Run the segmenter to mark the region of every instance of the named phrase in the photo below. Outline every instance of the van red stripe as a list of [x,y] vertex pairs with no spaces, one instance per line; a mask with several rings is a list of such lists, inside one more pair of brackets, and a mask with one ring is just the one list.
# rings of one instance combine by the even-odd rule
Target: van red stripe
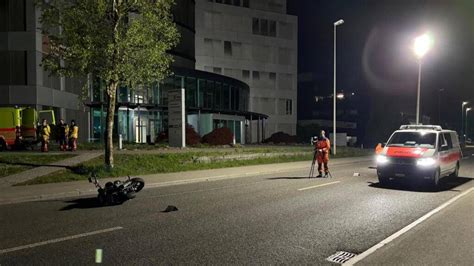
[[16,128],[0,128],[0,132],[4,131],[8,132],[12,131],[16,131]]

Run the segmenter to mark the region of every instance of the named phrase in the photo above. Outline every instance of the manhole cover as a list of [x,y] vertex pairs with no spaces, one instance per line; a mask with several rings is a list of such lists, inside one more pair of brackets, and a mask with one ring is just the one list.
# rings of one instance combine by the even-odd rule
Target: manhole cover
[[339,251],[337,252],[326,259],[328,261],[340,264],[342,264],[346,262],[350,259],[356,256],[356,254],[348,252],[343,251]]

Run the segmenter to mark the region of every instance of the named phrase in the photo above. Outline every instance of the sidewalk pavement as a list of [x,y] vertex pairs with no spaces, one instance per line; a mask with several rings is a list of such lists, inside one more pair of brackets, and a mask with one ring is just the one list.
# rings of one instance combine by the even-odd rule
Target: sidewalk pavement
[[[247,166],[206,170],[180,172],[134,176],[143,178],[145,182],[145,189],[149,188],[175,185],[179,184],[192,183],[242,177],[293,171],[308,169],[308,174],[311,165],[311,161],[296,162],[273,164]],[[85,179],[84,181],[79,181],[36,185],[8,187],[0,187],[0,205],[5,204],[41,200],[62,198],[87,195],[96,195],[97,189]],[[372,156],[362,157],[340,158],[330,160],[332,166],[348,164],[356,162],[368,162],[372,161]],[[118,178],[108,178],[102,179],[99,181],[103,184],[109,181],[120,179],[121,180],[125,179],[123,176]]]
[[78,153],[78,155],[61,161],[52,163],[47,166],[43,166],[37,167],[15,174],[0,178],[0,189],[10,188],[12,185],[30,180],[40,176],[48,175],[61,169],[64,168],[82,163],[97,157],[103,153],[98,151],[96,152],[84,152]]

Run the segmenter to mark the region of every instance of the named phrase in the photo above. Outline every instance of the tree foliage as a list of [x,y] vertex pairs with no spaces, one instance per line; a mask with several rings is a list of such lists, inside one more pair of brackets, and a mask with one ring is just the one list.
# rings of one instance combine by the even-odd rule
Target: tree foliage
[[41,11],[40,23],[43,34],[48,37],[49,49],[44,56],[42,63],[43,67],[54,74],[70,77],[83,77],[89,74],[106,82],[107,92],[107,112],[105,164],[113,167],[112,142],[113,121],[116,101],[116,91],[118,86],[127,86],[135,89],[163,79],[170,74],[169,67],[173,59],[168,51],[177,45],[180,36],[171,16],[171,9],[174,4],[173,0],[37,0],[36,3]]

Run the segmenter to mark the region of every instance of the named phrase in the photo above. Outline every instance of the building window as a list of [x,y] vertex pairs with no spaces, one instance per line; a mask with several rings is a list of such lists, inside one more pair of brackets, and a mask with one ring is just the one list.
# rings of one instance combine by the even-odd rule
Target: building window
[[0,3],[0,32],[17,31],[26,31],[26,0],[2,0]]
[[260,31],[259,26],[259,19],[257,18],[253,18],[252,29],[252,33],[255,34],[259,34]]
[[218,67],[213,67],[213,72],[219,74],[223,73],[222,72],[222,69]]
[[269,30],[269,36],[276,37],[276,21],[270,21]]
[[232,0],[224,0],[224,3],[230,5],[232,4]]
[[222,3],[222,0],[217,0],[214,2],[218,3]]
[[249,8],[249,0],[243,0],[243,7],[245,7]]
[[253,34],[267,36],[276,37],[276,21],[272,20],[253,18],[252,23],[252,32]]
[[286,102],[286,115],[292,115],[292,101],[291,99],[287,99]]
[[264,19],[261,19],[260,22],[260,34],[265,36],[268,35],[268,20]]
[[240,6],[240,0],[233,0],[233,4],[236,6]]
[[0,54],[0,85],[27,85],[27,55],[26,51],[2,51]]
[[231,57],[232,53],[232,46],[230,41],[224,41],[224,54],[226,55],[230,55]]
[[242,77],[245,79],[249,79],[250,75],[250,71],[248,70],[242,70]]
[[270,72],[269,75],[269,79],[272,80],[276,80],[276,73],[272,72]]
[[255,80],[259,80],[260,79],[260,75],[259,71],[253,71],[252,75],[253,73],[253,79]]

